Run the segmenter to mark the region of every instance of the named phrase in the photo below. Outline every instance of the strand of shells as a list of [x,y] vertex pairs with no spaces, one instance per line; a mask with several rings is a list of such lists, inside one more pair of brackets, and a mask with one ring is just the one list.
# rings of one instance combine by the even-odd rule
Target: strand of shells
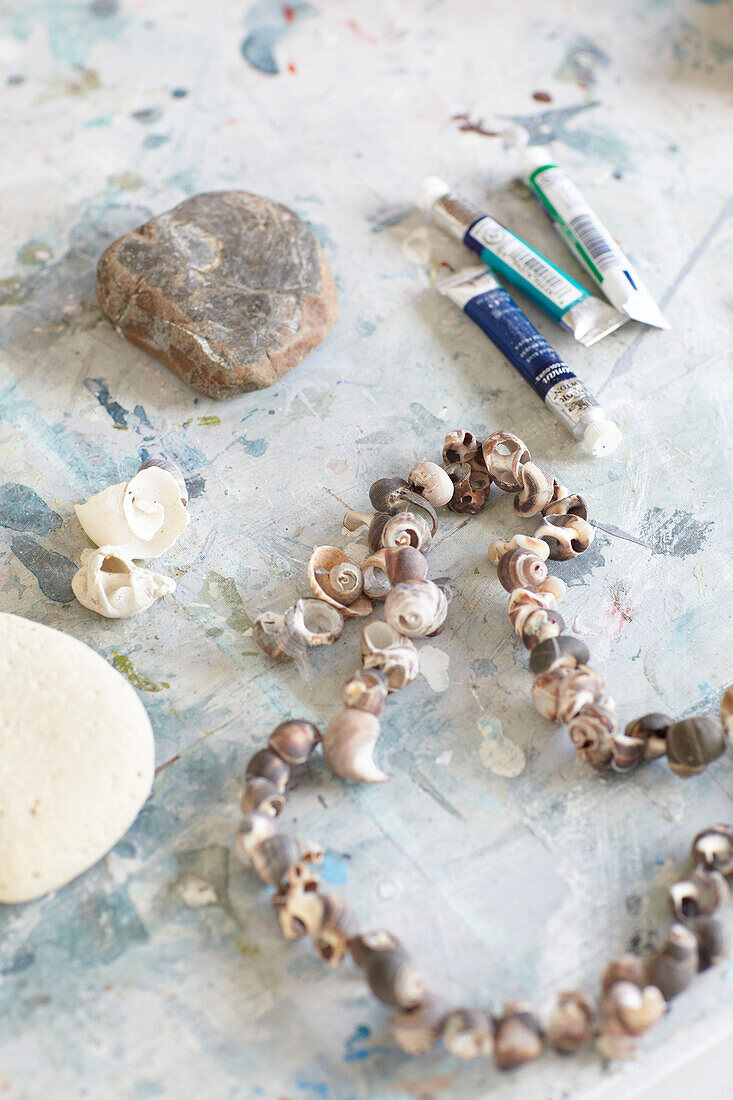
[[[726,954],[726,932],[716,913],[731,898],[727,877],[733,876],[733,824],[716,824],[698,833],[691,844],[691,870],[668,890],[673,921],[661,949],[647,958],[626,954],[610,962],[603,974],[598,1002],[582,989],[562,991],[546,1019],[542,1020],[527,1001],[508,1002],[499,1013],[485,1006],[451,1008],[430,990],[399,939],[386,929],[362,931],[356,915],[341,897],[324,891],[316,869],[325,852],[318,843],[293,837],[279,828],[278,819],[285,806],[287,786],[293,769],[306,765],[320,741],[325,749],[326,735],[305,719],[290,719],[274,728],[266,745],[250,758],[240,801],[243,817],[233,845],[236,856],[274,890],[272,900],[285,940],[309,937],[322,961],[335,967],[349,958],[361,970],[374,996],[393,1010],[392,1029],[396,1043],[410,1056],[425,1053],[440,1041],[449,1052],[462,1059],[492,1056],[499,1070],[509,1070],[538,1057],[548,1045],[565,1054],[579,1051],[594,1040],[603,1058],[627,1058],[636,1052],[644,1036],[667,1012],[670,1001],[689,986],[696,974],[722,962]],[[354,707],[382,704],[388,688],[384,672],[363,670],[348,681],[343,693],[346,713],[356,714]]]
[[[538,1057],[548,1045],[564,1053],[576,1052],[594,1040],[605,1058],[629,1057],[697,973],[722,961],[726,950],[724,928],[715,914],[731,895],[726,876],[733,876],[733,824],[715,824],[693,838],[691,871],[669,889],[673,922],[662,948],[647,959],[627,954],[612,961],[604,971],[598,1002],[582,990],[562,991],[546,1021],[526,1001],[508,1002],[499,1013],[485,1006],[451,1008],[431,992],[400,941],[388,930],[361,931],[357,917],[340,897],[323,891],[316,868],[325,854],[319,844],[290,836],[278,828],[292,769],[306,765],[319,742],[327,762],[338,776],[363,783],[387,779],[372,759],[386,698],[412,681],[420,668],[413,638],[435,635],[443,628],[452,591],[447,579],[429,580],[426,554],[438,523],[435,508],[446,505],[459,513],[479,511],[489,500],[491,485],[515,494],[514,507],[519,515],[542,515],[535,533],[492,542],[488,553],[509,596],[508,613],[513,628],[530,652],[534,704],[547,719],[566,723],[579,755],[596,766],[627,770],[639,761],[666,755],[675,774],[694,775],[724,751],[725,735],[712,719],[701,717],[674,723],[663,715],[647,715],[630,723],[622,735],[600,674],[588,666],[588,647],[567,633],[556,607],[566,593],[563,581],[548,574],[547,562],[567,560],[586,550],[594,538],[584,501],[536,466],[523,442],[511,433],[496,432],[481,444],[470,432],[456,431],[445,438],[444,470],[432,462],[418,463],[407,480],[384,477],[370,487],[371,513],[348,512],[343,522],[347,530],[365,532],[371,553],[361,569],[336,547],[316,547],[308,568],[315,598],[296,602],[303,624],[295,632],[259,616],[260,643],[271,638],[269,653],[332,641],[348,616],[370,615],[374,603],[383,602],[385,619],[364,623],[361,638],[362,665],[343,683],[340,708],[322,732],[305,719],[282,722],[248,762],[240,803],[243,819],[234,843],[235,852],[274,892],[272,900],[285,939],[310,938],[322,960],[334,967],[348,958],[362,971],[373,994],[391,1009],[394,1040],[407,1054],[420,1055],[439,1043],[462,1060],[493,1055],[497,1068],[506,1071]],[[733,686],[721,701],[721,721],[729,736],[733,733]],[[304,629],[316,639],[302,642]]]
[[613,699],[608,695],[601,675],[589,667],[590,651],[582,641],[567,633],[563,618],[555,608],[565,593],[565,583],[548,575],[547,561],[568,561],[589,549],[594,537],[585,500],[539,469],[532,461],[529,450],[519,437],[504,431],[495,432],[480,445],[472,434],[461,430],[445,436],[444,461],[460,450],[484,459],[490,480],[505,492],[515,493],[514,508],[523,515],[542,514],[533,535],[515,534],[510,540],[496,539],[489,545],[489,558],[497,567],[498,582],[509,592],[508,613],[510,623],[530,653],[529,668],[534,675],[532,698],[537,711],[550,721],[566,725],[578,757],[598,769],[611,769],[624,774],[639,764],[665,756],[672,772],[683,779],[698,774],[726,751],[725,723],[731,724],[732,699],[720,723],[707,716],[694,716],[678,722],[660,713],[649,713],[629,722],[622,733]]

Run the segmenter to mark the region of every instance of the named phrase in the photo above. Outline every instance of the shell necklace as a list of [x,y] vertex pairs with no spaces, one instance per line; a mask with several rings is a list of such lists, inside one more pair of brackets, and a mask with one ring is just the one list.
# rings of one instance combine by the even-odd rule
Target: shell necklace
[[387,780],[372,758],[386,698],[408,684],[420,670],[413,638],[437,636],[445,622],[453,590],[447,578],[429,580],[425,553],[437,526],[436,508],[446,505],[458,513],[476,513],[487,503],[492,485],[515,495],[514,508],[521,517],[541,516],[534,534],[494,540],[488,550],[501,584],[509,593],[510,624],[530,652],[533,704],[546,719],[566,725],[578,756],[596,768],[628,772],[640,763],[665,756],[673,773],[683,778],[698,774],[726,750],[726,734],[733,737],[733,686],[722,696],[719,722],[704,715],[677,721],[656,712],[631,720],[621,733],[614,704],[582,641],[568,633],[556,606],[566,592],[564,582],[548,574],[547,561],[565,561],[587,550],[595,536],[585,502],[535,465],[525,444],[514,434],[499,430],[480,443],[472,433],[461,429],[446,435],[442,468],[433,462],[418,462],[407,478],[381,478],[369,490],[374,513],[348,512],[343,523],[348,530],[366,529],[371,554],[360,568],[336,547],[317,547],[308,567],[315,599],[300,599],[282,616],[267,611],[255,621],[255,638],[268,653],[281,659],[297,658],[308,646],[331,643],[341,632],[344,617],[369,616],[375,601],[384,601],[384,619],[362,626],[362,665],[343,684],[340,708],[322,732],[306,719],[288,719],[273,730],[266,745],[249,760],[240,804],[244,817],[234,842],[235,853],[275,890],[272,899],[285,939],[309,936],[321,958],[334,967],[350,955],[376,997],[391,1008],[394,1039],[407,1054],[424,1053],[440,1040],[451,1054],[466,1059],[493,1054],[497,1068],[507,1070],[538,1057],[547,1044],[569,1054],[594,1039],[605,1058],[628,1057],[697,973],[721,961],[725,954],[725,932],[715,913],[730,897],[726,876],[733,875],[733,824],[716,824],[695,835],[691,849],[692,869],[668,890],[673,921],[661,950],[647,958],[627,954],[611,961],[603,974],[598,1002],[581,989],[561,992],[547,1020],[541,1021],[528,1001],[511,1001],[496,1015],[485,1007],[451,1007],[431,993],[399,940],[387,930],[362,931],[352,910],[338,897],[323,891],[315,868],[324,850],[278,829],[291,769],[305,765],[319,742],[327,763],[338,776],[361,783]]

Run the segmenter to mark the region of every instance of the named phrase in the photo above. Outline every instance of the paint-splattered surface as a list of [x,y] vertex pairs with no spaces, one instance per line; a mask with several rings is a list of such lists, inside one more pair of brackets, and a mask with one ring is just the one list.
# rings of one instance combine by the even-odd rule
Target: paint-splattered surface
[[[5,1095],[294,1098],[537,1096],[627,1097],[726,1033],[733,1011],[733,970],[719,967],[679,1001],[635,1064],[604,1070],[592,1054],[570,1062],[554,1057],[503,1079],[486,1063],[464,1066],[440,1052],[410,1062],[390,1045],[387,1017],[352,969],[326,970],[305,945],[281,942],[265,891],[228,857],[244,760],[278,719],[299,711],[323,723],[359,646],[353,623],[335,648],[315,653],[304,671],[269,664],[247,636],[253,615],[305,591],[305,565],[314,542],[342,543],[343,502],[361,508],[373,476],[406,471],[413,459],[437,456],[446,429],[511,427],[570,485],[586,490],[596,515],[643,535],[649,550],[599,537],[591,553],[562,569],[571,587],[562,613],[587,640],[625,717],[649,710],[713,712],[732,671],[731,539],[728,172],[721,160],[733,47],[730,4],[628,0],[611,5],[449,2],[177,3],[172,0],[5,0],[0,17],[3,137],[0,408],[0,605],[79,636],[103,654],[140,692],[155,726],[159,772],[153,796],[132,830],[103,863],[56,896],[0,913],[0,1083]],[[561,987],[596,984],[605,958],[630,946],[649,948],[666,919],[665,886],[678,872],[697,827],[731,815],[731,756],[701,778],[682,784],[661,763],[627,779],[595,775],[574,760],[566,738],[532,711],[523,651],[512,641],[486,543],[516,527],[507,499],[466,525],[446,518],[431,557],[435,574],[452,574],[460,588],[445,633],[430,643],[426,676],[389,705],[378,756],[392,781],[375,789],[346,788],[319,763],[295,782],[287,815],[328,846],[324,877],[372,924],[392,927],[421,961],[432,985],[454,1000],[494,1003],[526,994],[542,1004]],[[285,201],[314,227],[337,278],[343,315],[326,344],[274,389],[218,405],[196,396],[102,322],[94,296],[94,261],[111,239],[198,190],[239,187]],[[608,462],[585,460],[473,326],[435,295],[423,270],[435,242],[409,204],[424,174],[440,172],[492,209],[564,265],[570,262],[511,171],[521,130],[553,147],[631,253],[674,325],[665,335],[628,326],[587,352],[527,309],[595,389],[624,429],[625,447]],[[71,600],[70,579],[84,543],[72,503],[134,472],[147,451],[163,447],[183,465],[190,486],[192,526],[159,567],[179,580],[175,598],[128,622],[100,621]]]

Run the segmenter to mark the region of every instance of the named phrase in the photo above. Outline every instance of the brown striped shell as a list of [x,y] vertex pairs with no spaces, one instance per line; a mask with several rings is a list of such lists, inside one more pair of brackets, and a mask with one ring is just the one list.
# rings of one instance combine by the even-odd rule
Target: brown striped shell
[[574,668],[560,667],[536,677],[532,686],[532,697],[536,708],[543,717],[562,724],[567,723],[586,707],[598,702],[603,698],[605,687],[602,677],[594,670],[587,666],[581,665]]
[[497,566],[503,555],[514,549],[522,549],[533,553],[545,562],[549,556],[549,548],[546,542],[524,534],[515,534],[511,540],[495,539],[489,545],[488,554],[490,561]]
[[534,533],[535,537],[547,542],[550,551],[549,556],[551,560],[558,561],[569,560],[588,549],[594,539],[595,531],[592,525],[577,515],[550,515],[543,519]]
[[578,494],[568,494],[563,486],[558,486],[556,481],[555,488],[566,494],[559,498],[554,496],[541,512],[545,516],[575,515],[584,520],[588,520],[588,509],[584,498]]
[[552,494],[552,481],[539,466],[531,462],[527,462],[519,468],[519,477],[522,485],[514,499],[514,509],[519,515],[530,517],[542,511],[549,501]]
[[446,472],[453,485],[453,494],[448,506],[451,510],[460,514],[474,514],[480,511],[489,500],[491,481],[488,473],[484,470],[474,470],[468,463],[448,465]]
[[610,766],[614,758],[614,736],[618,727],[615,711],[602,703],[587,703],[568,722],[568,733],[579,758],[597,769],[604,769]]
[[548,573],[546,565],[540,557],[526,550],[518,549],[511,549],[501,557],[497,567],[497,576],[499,581],[505,589],[510,592],[517,588],[536,589],[546,580]]

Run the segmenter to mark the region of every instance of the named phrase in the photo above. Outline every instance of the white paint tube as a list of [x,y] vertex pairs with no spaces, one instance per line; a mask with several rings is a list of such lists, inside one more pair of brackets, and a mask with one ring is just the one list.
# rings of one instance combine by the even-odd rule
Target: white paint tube
[[546,313],[570,332],[583,346],[590,346],[628,321],[627,315],[612,308],[581,285],[515,234],[468,199],[450,190],[448,184],[437,177],[428,177],[419,188],[416,197],[418,207],[430,213],[439,224],[473,251],[490,267],[533,300]]
[[531,147],[523,154],[521,168],[526,184],[545,211],[570,250],[594,278],[611,304],[631,319],[660,328],[668,328],[669,324],[623,251],[570,179],[553,162],[548,153]]
[[465,311],[489,337],[575,439],[582,440],[587,449],[596,457],[608,454],[615,450],[621,441],[621,433],[585,386],[532,324],[497,280],[492,272],[483,267],[474,267],[450,276],[438,283],[437,289]]

